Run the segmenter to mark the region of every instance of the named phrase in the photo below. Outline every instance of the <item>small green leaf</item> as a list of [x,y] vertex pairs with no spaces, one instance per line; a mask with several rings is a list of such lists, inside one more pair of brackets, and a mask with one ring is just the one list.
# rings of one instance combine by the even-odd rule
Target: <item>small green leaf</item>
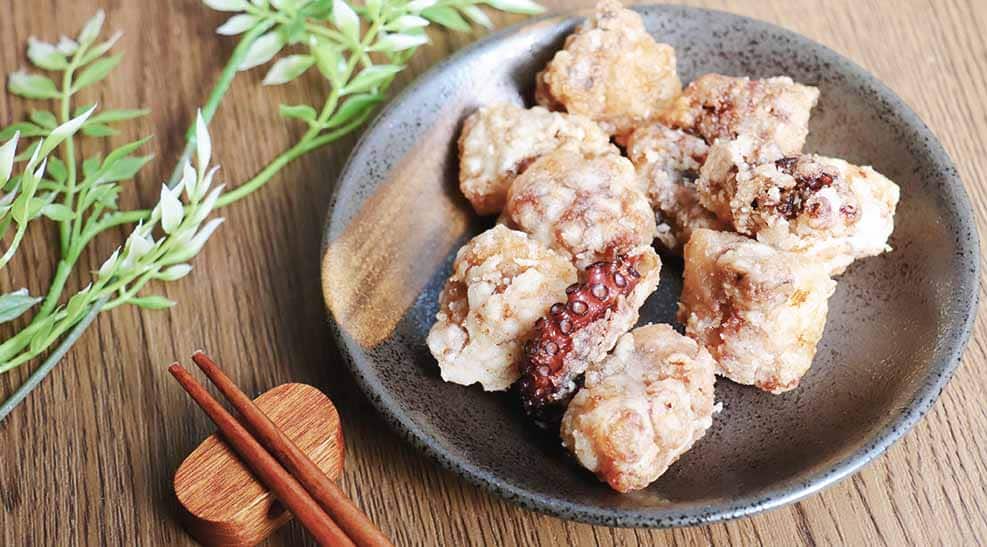
[[110,123],[129,120],[149,115],[150,111],[145,109],[134,109],[128,110],[124,109],[122,110],[110,110],[104,111],[92,117],[87,123]]
[[266,63],[272,59],[285,45],[284,39],[278,31],[272,31],[258,38],[249,48],[243,60],[237,70],[244,71]]
[[122,59],[123,54],[118,54],[109,57],[97,60],[85,69],[79,76],[72,88],[74,92],[100,81],[106,77],[118,65]]
[[40,140],[32,143],[20,154],[15,157],[15,161],[20,162],[29,160],[34,154],[37,149],[40,145]]
[[25,288],[17,291],[0,296],[0,323],[12,321],[23,314],[43,299],[39,297],[31,297]]
[[280,30],[288,44],[294,44],[302,42],[308,35],[305,27],[306,23],[306,16],[299,11],[290,22],[281,25]]
[[83,162],[83,173],[86,178],[90,177],[97,173],[102,163],[102,157],[99,155],[97,155],[86,159]]
[[452,30],[463,32],[467,32],[471,30],[469,23],[454,9],[446,6],[434,6],[421,11],[421,16]]
[[362,94],[355,95],[346,100],[333,116],[326,123],[325,128],[329,129],[343,125],[356,118],[383,100],[383,96],[379,94]]
[[543,7],[531,0],[485,0],[486,4],[496,9],[508,12],[532,15],[541,13],[545,11]]
[[205,5],[217,11],[228,11],[232,12],[237,11],[243,11],[248,7],[246,2],[243,0],[203,0]]
[[50,203],[41,208],[41,214],[52,220],[60,222],[70,220],[75,217],[73,210],[66,206],[58,203]]
[[59,40],[56,46],[59,52],[67,56],[72,55],[78,51],[79,45],[76,41],[62,35]]
[[334,47],[331,43],[311,37],[309,44],[311,53],[316,60],[316,64],[319,70],[326,79],[335,87],[339,87],[342,71],[341,66],[344,62],[340,51]]
[[35,110],[30,113],[30,120],[42,127],[50,130],[55,128],[58,124],[56,117],[51,112],[45,111]]
[[54,45],[29,37],[27,54],[30,61],[38,67],[47,70],[57,71],[66,69],[68,65],[66,58]]
[[52,204],[55,197],[55,193],[48,193],[41,197],[35,197],[30,200],[30,204],[28,210],[28,218],[32,219],[36,218],[44,213],[45,208]]
[[405,31],[413,29],[423,28],[429,26],[429,21],[420,16],[412,15],[406,15],[399,17],[392,23],[393,27],[399,31]]
[[289,55],[277,61],[268,72],[263,81],[263,85],[280,85],[292,81],[298,77],[311,67],[315,60],[311,55]]
[[184,216],[184,209],[179,196],[180,189],[171,189],[162,184],[162,188],[158,206],[161,213],[161,226],[166,234],[171,234],[179,227]]
[[48,174],[53,178],[56,183],[63,183],[67,177],[67,170],[63,161],[55,156],[49,156],[48,160],[47,169]]
[[252,28],[258,21],[257,17],[247,14],[237,14],[228,19],[224,24],[217,28],[216,32],[221,35],[231,36],[238,35]]
[[310,123],[314,123],[317,116],[317,113],[314,108],[308,105],[287,105],[281,104],[279,108],[280,115],[286,118],[292,118],[301,120]]
[[66,122],[52,130],[48,137],[41,146],[40,153],[42,157],[46,156],[65,140],[75,134],[86,121],[96,108],[94,106],[93,109],[84,113],[81,115]]
[[428,38],[423,34],[414,34],[410,31],[400,34],[387,34],[382,36],[377,43],[377,49],[384,52],[398,52],[408,50],[428,43]]
[[87,103],[89,104],[84,104],[76,107],[73,112],[73,118],[78,117],[97,106],[96,103]]
[[145,137],[145,138],[126,144],[112,151],[106,158],[102,166],[104,169],[124,157],[132,153],[148,142],[152,137]]
[[99,176],[99,183],[110,182],[117,182],[131,179],[154,157],[152,155],[138,157],[130,156],[124,157],[116,161]]
[[156,276],[158,280],[167,281],[175,281],[184,277],[190,273],[193,268],[187,264],[176,264],[169,267]]
[[71,319],[81,315],[89,301],[91,296],[91,285],[70,298],[65,308],[66,316]]
[[199,176],[202,176],[208,168],[212,155],[212,142],[205,119],[203,118],[201,110],[197,111],[195,140],[196,150],[196,160]]
[[80,61],[80,66],[84,66],[101,57],[111,49],[122,36],[122,32],[117,32],[107,40],[94,46],[87,52],[85,54]]
[[401,71],[403,67],[395,65],[374,65],[363,70],[344,88],[347,94],[364,92],[377,87],[382,82]]
[[[0,145],[0,186],[9,180],[13,170],[14,158],[16,154],[16,150],[19,140],[19,136],[16,132],[2,145]],[[5,203],[4,199],[0,199],[0,203]]]
[[360,24],[359,18],[353,9],[343,0],[333,0],[333,8],[331,16],[332,23],[346,36],[355,41],[359,38]]
[[379,15],[381,10],[382,4],[382,0],[365,0],[364,4],[369,20],[375,20]]
[[15,134],[19,132],[22,138],[29,137],[41,137],[45,136],[49,133],[42,128],[34,124],[27,122],[20,122],[12,125],[0,131],[0,140],[6,140],[10,138]]
[[119,131],[108,126],[108,125],[90,122],[84,125],[81,132],[86,136],[93,137],[107,137],[119,134]]
[[300,15],[304,17],[322,20],[327,20],[331,14],[332,10],[332,0],[311,0],[299,10]]
[[28,73],[19,71],[10,75],[8,82],[8,88],[11,93],[30,99],[51,99],[60,98],[61,94],[51,79],[41,75]]
[[85,24],[78,37],[78,42],[83,45],[90,45],[99,35],[105,20],[105,12],[102,10],[98,10],[96,14]]
[[156,310],[169,308],[174,306],[177,303],[162,296],[147,296],[145,297],[136,297],[128,299],[128,303],[139,306],[144,309]]
[[52,328],[55,322],[58,318],[57,314],[52,314],[38,323],[30,342],[29,349],[33,354],[41,351],[49,344],[48,339],[53,335]]
[[460,11],[468,18],[475,23],[489,29],[494,28],[494,24],[483,10],[477,6],[473,5],[468,5],[466,6],[460,7]]
[[110,209],[116,209],[117,205],[117,197],[120,190],[120,186],[109,184],[105,184],[94,187],[90,190],[81,206],[83,209],[87,209],[94,204],[98,203],[105,208]]
[[423,10],[433,6],[437,4],[437,0],[413,0],[406,5],[406,11],[413,13],[419,13]]

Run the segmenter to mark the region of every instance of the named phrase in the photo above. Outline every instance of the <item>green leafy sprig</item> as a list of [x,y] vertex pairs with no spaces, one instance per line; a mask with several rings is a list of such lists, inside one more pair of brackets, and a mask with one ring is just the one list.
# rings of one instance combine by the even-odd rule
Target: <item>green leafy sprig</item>
[[[30,296],[24,288],[0,296],[0,322],[8,322],[34,310],[29,324],[0,343],[0,374],[36,358],[88,316],[128,303],[148,309],[159,309],[174,304],[161,296],[139,294],[150,281],[175,281],[191,271],[187,261],[197,254],[222,219],[206,220],[221,195],[221,188],[210,189],[217,169],[207,169],[211,154],[211,143],[201,115],[197,127],[198,168],[183,164],[183,176],[174,187],[163,186],[159,202],[150,212],[140,212],[140,220],[123,245],[94,274],[90,285],[65,298],[66,281],[95,237],[118,224],[118,217],[133,215],[132,211],[119,211],[118,198],[126,182],[131,181],[153,157],[136,153],[149,140],[145,138],[122,145],[108,154],[77,158],[78,140],[84,137],[103,138],[118,134],[117,124],[146,115],[145,110],[97,110],[96,105],[77,105],[74,99],[80,91],[105,79],[120,62],[122,56],[108,54],[121,35],[98,42],[105,17],[101,11],[85,25],[76,39],[62,38],[56,46],[31,37],[28,46],[28,58],[36,68],[58,76],[54,79],[43,73],[13,72],[8,81],[8,91],[23,98],[53,101],[56,111],[32,110],[28,120],[0,130],[0,139],[10,139],[0,147],[0,236],[13,232],[0,259],[0,270],[4,270],[20,246],[29,224],[44,217],[58,224],[60,251],[56,271],[44,297]],[[6,404],[0,418],[8,411]]]
[[253,178],[228,192],[220,201],[224,205],[245,197],[265,184],[286,164],[305,154],[335,141],[360,127],[384,99],[395,76],[402,71],[418,47],[428,43],[427,28],[432,22],[453,31],[466,32],[472,29],[469,21],[486,28],[493,25],[480,6],[484,5],[510,12],[531,14],[541,12],[542,8],[530,0],[368,0],[358,6],[339,0],[203,0],[212,9],[236,13],[216,30],[225,36],[265,29],[252,44],[236,68],[242,72],[269,63],[281,53],[293,49],[271,64],[263,81],[264,85],[279,85],[293,81],[314,67],[329,86],[329,93],[321,105],[280,105],[281,116],[306,124],[307,130],[294,145],[284,151]]
[[[360,127],[385,98],[393,80],[418,48],[428,42],[426,31],[432,24],[463,33],[476,27],[493,27],[482,6],[522,14],[540,13],[543,9],[531,0],[367,0],[358,5],[342,0],[203,0],[208,7],[234,13],[217,32],[241,37],[185,138],[186,146],[156,206],[150,210],[118,210],[117,199],[123,182],[131,180],[152,157],[135,155],[147,138],[126,144],[104,157],[76,158],[76,137],[104,138],[117,134],[115,124],[146,115],[148,111],[133,109],[96,112],[94,105],[74,105],[73,98],[79,91],[106,78],[121,61],[122,55],[108,55],[120,34],[98,43],[105,17],[101,12],[87,23],[76,39],[62,37],[56,45],[30,39],[27,56],[37,68],[59,75],[54,80],[43,74],[16,72],[9,77],[8,91],[25,98],[54,101],[55,111],[34,110],[27,120],[0,131],[0,176],[0,236],[14,228],[13,244],[0,256],[0,271],[13,256],[30,222],[43,217],[58,223],[61,256],[46,296],[35,298],[22,289],[0,296],[0,324],[35,310],[28,325],[0,344],[0,372],[8,371],[47,352],[47,358],[18,390],[0,406],[0,422],[45,378],[100,312],[128,303],[152,310],[174,305],[160,296],[140,296],[140,292],[150,281],[174,281],[189,273],[188,260],[198,253],[222,219],[206,220],[211,211],[243,198],[267,184],[291,161],[338,140]],[[281,116],[307,125],[303,135],[247,181],[225,193],[210,187],[216,169],[207,169],[212,149],[206,128],[238,73],[272,62],[263,81],[265,86],[291,83],[314,67],[330,89],[321,105],[280,105]],[[87,245],[99,234],[123,224],[137,224],[124,244],[95,272],[92,284],[68,298],[63,297],[66,282]],[[17,146],[27,139],[36,139],[18,155]],[[198,160],[196,169],[188,162],[195,154]]]

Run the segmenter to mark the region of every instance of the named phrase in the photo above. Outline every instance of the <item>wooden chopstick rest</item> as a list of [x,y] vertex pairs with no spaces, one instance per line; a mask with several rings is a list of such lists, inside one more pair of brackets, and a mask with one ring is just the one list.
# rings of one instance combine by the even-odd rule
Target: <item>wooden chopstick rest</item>
[[[188,455],[174,474],[174,489],[185,514],[188,532],[205,545],[254,545],[262,541],[292,517],[265,486],[259,482],[217,433],[210,436]],[[290,383],[275,387],[254,399],[256,406],[267,415],[275,425],[331,479],[337,480],[342,473],[344,457],[343,436],[338,413],[330,399],[317,389],[304,384]]]
[[200,350],[193,355],[193,360],[240,415],[240,421],[253,435],[305,489],[312,498],[353,542],[361,547],[393,547],[390,542],[367,516],[344,494],[341,489],[320,470],[250,399],[221,369],[211,358]]

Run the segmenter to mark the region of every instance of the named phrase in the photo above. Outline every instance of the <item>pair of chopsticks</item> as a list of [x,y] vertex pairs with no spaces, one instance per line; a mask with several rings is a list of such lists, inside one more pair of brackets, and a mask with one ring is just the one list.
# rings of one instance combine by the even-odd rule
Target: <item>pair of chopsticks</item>
[[197,351],[191,358],[240,414],[243,425],[232,415],[179,363],[172,364],[168,370],[217,426],[227,442],[255,474],[294,515],[321,545],[346,546],[391,546],[390,542],[359,508],[252,402],[219,367],[216,363],[201,351]]

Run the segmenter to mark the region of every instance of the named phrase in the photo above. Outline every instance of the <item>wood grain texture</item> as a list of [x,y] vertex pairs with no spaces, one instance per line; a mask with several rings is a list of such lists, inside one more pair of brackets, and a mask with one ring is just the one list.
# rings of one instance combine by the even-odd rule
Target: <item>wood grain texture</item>
[[[753,517],[709,526],[664,531],[611,529],[571,523],[522,510],[444,471],[393,434],[354,385],[328,335],[319,284],[321,226],[333,182],[356,139],[352,137],[290,166],[269,188],[224,212],[228,222],[195,262],[196,273],[159,291],[182,304],[169,312],[143,312],[125,307],[103,315],[46,383],[0,427],[0,545],[185,545],[192,541],[180,526],[170,478],[179,463],[213,427],[167,375],[166,364],[207,346],[246,391],[256,393],[288,380],[309,383],[329,393],[341,413],[346,435],[347,466],[341,484],[398,545],[571,545],[815,544],[886,545],[987,543],[987,405],[982,404],[987,374],[987,325],[979,323],[962,366],[927,417],[888,453],[851,478],[801,502]],[[987,3],[979,0],[829,0],[709,0],[687,3],[722,9],[777,23],[827,45],[859,63],[895,90],[934,130],[956,162],[976,208],[982,233],[987,234],[987,158],[983,153],[987,113]],[[0,68],[6,73],[25,64],[24,44],[30,34],[50,39],[73,31],[100,6],[108,10],[108,26],[128,31],[119,46],[128,53],[120,69],[91,98],[108,107],[145,106],[155,112],[117,140],[151,133],[158,160],[126,194],[125,204],[150,204],[181,148],[183,131],[234,44],[213,34],[224,15],[204,9],[196,0],[7,0],[0,10]],[[314,77],[281,89],[261,89],[262,71],[240,76],[211,129],[226,182],[243,181],[300,134],[300,128],[279,119],[276,104],[319,100],[325,90]],[[26,285],[35,293],[53,273],[48,251],[55,243],[52,232],[33,231],[14,265],[0,279],[0,291]],[[418,53],[399,85],[472,40],[470,36],[434,33],[432,44]],[[22,118],[31,106],[0,94],[0,124]],[[274,534],[270,545],[300,545],[309,541],[295,523]],[[110,233],[82,261],[94,269],[119,241]],[[30,373],[28,367],[0,378],[0,395],[6,395]],[[591,2],[546,1],[553,8],[584,7]],[[498,25],[518,22],[522,17],[497,15]]]
[[[173,482],[176,496],[183,509],[183,522],[193,536],[208,545],[253,545],[290,520],[291,516],[268,489],[255,477],[217,432],[207,438],[188,455],[176,470]],[[331,479],[338,480],[344,467],[343,439],[339,415],[331,401],[315,387],[297,383],[288,383],[274,387],[254,399],[256,406],[307,456]]]

